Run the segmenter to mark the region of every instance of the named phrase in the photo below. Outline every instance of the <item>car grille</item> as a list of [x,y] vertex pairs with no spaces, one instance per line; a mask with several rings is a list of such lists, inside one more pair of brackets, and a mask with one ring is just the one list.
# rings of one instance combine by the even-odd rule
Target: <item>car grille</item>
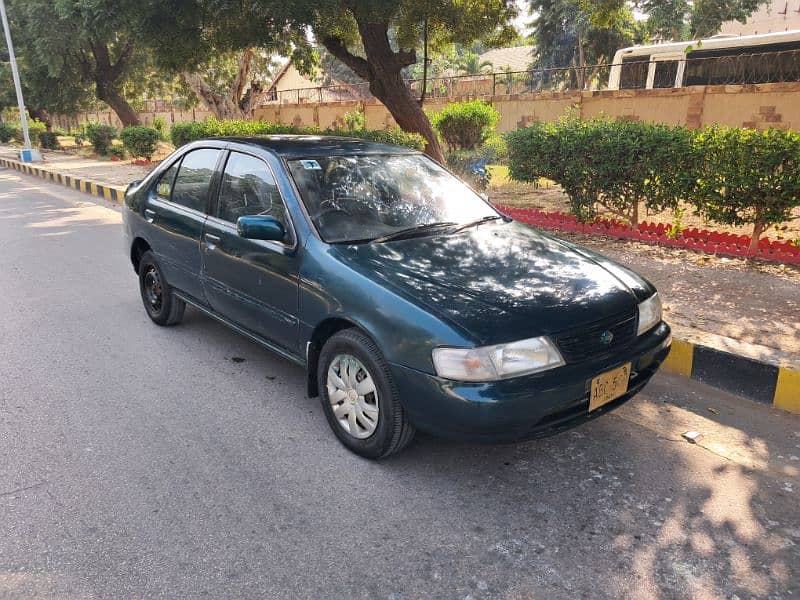
[[[556,343],[566,362],[571,363],[579,362],[591,358],[599,358],[614,352],[631,344],[636,339],[637,319],[636,311],[592,323],[586,326],[555,336]],[[604,343],[602,338],[605,331],[612,333],[613,337],[610,343]]]

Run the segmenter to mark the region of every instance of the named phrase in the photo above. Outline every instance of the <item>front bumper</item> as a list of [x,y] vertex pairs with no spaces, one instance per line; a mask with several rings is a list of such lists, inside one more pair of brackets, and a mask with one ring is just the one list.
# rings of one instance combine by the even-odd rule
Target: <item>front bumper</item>
[[[541,373],[499,381],[472,383],[456,382],[392,363],[391,369],[401,400],[410,419],[418,429],[436,435],[465,441],[486,442],[511,442],[550,435],[605,414],[630,399],[644,387],[669,353],[671,341],[670,327],[664,322],[638,339],[635,344],[611,357],[569,365]],[[632,372],[628,390],[624,396],[589,413],[589,391],[592,377],[627,363],[632,362]]]

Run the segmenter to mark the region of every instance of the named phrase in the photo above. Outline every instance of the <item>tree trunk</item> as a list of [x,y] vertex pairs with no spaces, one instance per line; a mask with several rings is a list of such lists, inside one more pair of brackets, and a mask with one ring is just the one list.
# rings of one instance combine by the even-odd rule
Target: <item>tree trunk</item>
[[401,129],[407,132],[421,134],[426,141],[425,152],[440,163],[444,163],[444,157],[438,138],[425,113],[402,78],[402,69],[416,62],[415,51],[394,51],[388,41],[388,22],[368,22],[368,18],[359,14],[355,15],[367,59],[352,55],[340,38],[330,37],[321,40],[328,51],[353,70],[358,76],[369,82],[370,91],[389,111]]
[[181,77],[189,87],[217,118],[222,120],[229,119],[237,119],[244,118],[242,112],[238,105],[230,100],[229,96],[224,96],[215,91],[199,74],[184,72]]
[[97,97],[101,100],[107,103],[119,118],[122,123],[123,127],[140,125],[141,121],[138,114],[117,89],[114,85],[106,82],[97,81]]
[[753,232],[751,238],[750,244],[748,250],[748,254],[751,255],[757,253],[760,236],[764,231],[766,227],[762,220],[759,218],[757,218],[754,224]]
[[116,62],[112,64],[108,46],[105,42],[91,41],[90,45],[92,54],[94,58],[93,73],[97,99],[107,103],[118,116],[124,127],[142,124],[138,114],[119,91],[118,84],[126,71],[134,49],[134,44],[130,40],[125,44]]
[[244,119],[249,117],[255,104],[260,97],[256,93],[260,90],[254,90],[252,82],[249,90],[245,93],[252,68],[254,53],[254,48],[245,48],[239,58],[237,73],[227,94],[223,95],[212,88],[199,73],[183,72],[182,76],[183,80],[198,97],[214,114],[219,119]]
[[53,126],[52,123],[52,115],[45,108],[33,107],[28,106],[28,113],[30,114],[31,118],[36,119],[45,124],[47,131],[52,131]]

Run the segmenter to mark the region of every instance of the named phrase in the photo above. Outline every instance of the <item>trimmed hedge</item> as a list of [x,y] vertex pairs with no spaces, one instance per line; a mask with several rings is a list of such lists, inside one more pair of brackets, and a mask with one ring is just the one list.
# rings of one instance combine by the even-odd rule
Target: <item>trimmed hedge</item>
[[765,228],[788,220],[793,207],[800,206],[800,136],[794,132],[778,130],[758,131],[727,128],[692,130],[682,127],[603,119],[584,121],[570,117],[551,123],[538,123],[508,134],[510,176],[516,180],[536,182],[540,177],[550,179],[561,185],[569,197],[572,212],[585,222],[595,217],[601,205],[637,225],[640,204],[655,211],[678,207],[678,201],[685,201],[711,221],[736,225],[753,224],[753,247]]
[[155,152],[157,144],[161,136],[158,130],[154,128],[143,126],[130,126],[123,129],[119,135],[124,147],[133,158],[141,157],[149,161]]
[[86,123],[85,130],[86,137],[93,146],[96,153],[100,155],[108,155],[113,144],[113,140],[117,137],[118,131],[112,126],[99,123]]
[[439,112],[430,115],[431,123],[434,128],[444,140],[451,151],[460,150],[475,150],[482,145],[491,137],[500,118],[500,114],[492,105],[480,100],[467,101],[449,104]]
[[424,149],[424,140],[420,135],[406,133],[399,129],[385,130],[357,130],[335,129],[321,130],[315,127],[301,127],[257,121],[230,120],[224,121],[212,117],[200,122],[194,122],[174,123],[169,133],[174,146],[179,147],[185,144],[202,138],[231,136],[240,137],[279,134],[337,135],[399,145],[419,150]]
[[12,123],[4,122],[0,124],[0,143],[7,143],[11,141],[15,136],[16,128]]

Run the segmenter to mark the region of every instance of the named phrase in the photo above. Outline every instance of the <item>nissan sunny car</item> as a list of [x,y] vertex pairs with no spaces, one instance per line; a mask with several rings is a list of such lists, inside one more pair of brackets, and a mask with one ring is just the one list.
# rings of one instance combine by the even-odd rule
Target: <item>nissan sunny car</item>
[[455,176],[423,154],[399,147],[343,138],[308,136],[274,136],[261,138],[201,140],[180,148],[142,181],[129,186],[125,199],[126,248],[138,277],[145,310],[154,323],[165,326],[179,323],[187,303],[307,370],[308,395],[319,397],[331,429],[347,448],[369,458],[382,458],[407,446],[416,430],[456,439],[503,443],[551,434],[606,413],[641,391],[670,351],[670,328],[662,320],[660,299],[651,283],[608,258],[516,222],[499,212]]

